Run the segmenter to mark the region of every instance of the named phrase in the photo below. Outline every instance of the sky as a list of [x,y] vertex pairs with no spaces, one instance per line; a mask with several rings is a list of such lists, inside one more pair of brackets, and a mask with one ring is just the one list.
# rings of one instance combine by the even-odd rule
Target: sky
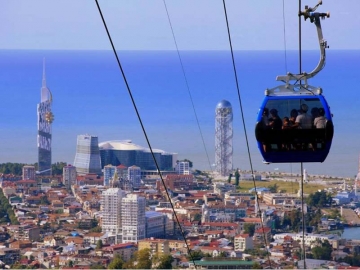
[[[0,49],[73,50],[111,50],[110,44],[106,35],[95,1],[89,0],[49,0],[0,0]],[[226,0],[226,5],[233,46],[234,50],[282,50],[286,49],[293,50],[298,50],[298,1],[292,0]],[[163,0],[98,0],[117,50],[176,50]],[[228,50],[229,46],[222,0],[165,0],[168,10],[178,46],[180,50]],[[360,8],[360,0],[324,0],[323,5],[318,8],[318,12],[331,12],[331,18],[322,21],[322,25],[325,39],[331,40],[330,48],[343,50],[360,49],[360,36],[358,32],[360,28],[360,17],[357,13]],[[315,26],[308,21],[302,21],[302,49],[318,49]],[[318,2],[313,0],[302,1],[302,10],[306,4],[313,6]]]

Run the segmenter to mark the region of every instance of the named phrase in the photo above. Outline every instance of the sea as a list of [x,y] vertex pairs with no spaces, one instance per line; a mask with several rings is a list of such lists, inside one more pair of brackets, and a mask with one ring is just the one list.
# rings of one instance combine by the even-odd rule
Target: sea
[[[245,123],[243,123],[230,51],[179,51],[134,51],[117,51],[131,94],[127,90],[125,82],[112,51],[0,50],[0,163],[8,162],[33,163],[37,161],[37,105],[40,101],[40,90],[42,82],[44,58],[46,63],[46,82],[53,95],[53,111],[55,118],[52,129],[52,160],[73,163],[75,155],[77,134],[87,134],[98,136],[100,142],[111,140],[129,140],[138,145],[158,149],[177,154],[178,159],[188,159],[192,161],[195,169],[212,171],[215,158],[215,107],[223,98],[231,103],[233,110],[233,167],[246,170],[267,171],[300,172],[300,164],[263,164],[255,141],[254,128],[259,107],[263,99],[265,89],[282,84],[274,79],[279,75],[299,72],[299,53],[295,51],[234,51],[242,107]],[[335,132],[331,150],[324,163],[305,163],[304,167],[309,174],[327,175],[341,177],[354,177],[358,171],[360,147],[360,97],[358,80],[360,76],[360,50],[328,50],[327,51],[326,66],[309,84],[321,87],[334,115]],[[319,51],[302,51],[302,70],[309,72],[314,69],[320,58]],[[246,136],[251,155],[248,155]],[[136,110],[144,128],[142,129]]]

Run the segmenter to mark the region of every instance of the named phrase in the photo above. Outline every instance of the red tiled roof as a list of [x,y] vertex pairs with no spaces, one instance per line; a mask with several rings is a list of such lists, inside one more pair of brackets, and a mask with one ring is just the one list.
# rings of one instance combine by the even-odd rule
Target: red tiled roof
[[235,238],[241,238],[239,237],[244,238],[250,237],[249,236],[249,234],[238,234],[240,235],[236,235]]
[[263,227],[265,228],[260,228],[255,231],[255,233],[263,233],[263,232],[267,233],[271,231],[272,230],[268,227]]
[[232,227],[236,227],[240,226],[236,223],[226,222],[205,222],[201,225],[206,226],[210,226],[225,227],[229,227],[234,226]]

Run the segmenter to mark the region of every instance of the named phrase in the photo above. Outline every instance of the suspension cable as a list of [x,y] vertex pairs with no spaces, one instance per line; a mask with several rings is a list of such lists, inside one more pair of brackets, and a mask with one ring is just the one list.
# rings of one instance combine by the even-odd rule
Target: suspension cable
[[[306,258],[305,239],[305,222],[304,203],[304,180],[303,167],[303,163],[301,162],[301,189],[301,194],[302,222],[302,247],[304,263],[304,269],[306,269]],[[298,13],[299,27],[299,74],[303,73],[302,72],[302,42],[301,23],[301,0],[299,0],[299,9]],[[302,82],[300,79],[300,84],[301,86]]]
[[172,202],[168,191],[165,184],[163,177],[161,173],[160,168],[155,157],[154,153],[149,140],[144,126],[142,121],[134,99],[130,88],[124,72],[117,53],[110,34],[106,23],[100,7],[98,3],[98,0],[95,0],[98,10],[100,15],[110,43],[118,64],[120,70],[127,89],[140,124],[144,135],[146,140],[152,156],[158,172],[160,176],[165,192],[168,199],[172,208],[176,221],[180,229],[182,235],[190,257],[196,269],[196,265],[192,254],[189,246],[186,240],[185,233],[183,230],[175,210],[174,206]]
[[284,44],[284,48],[285,64],[285,72],[286,74],[288,70],[287,63],[287,50],[286,33],[286,29],[285,12],[285,0],[282,1],[283,11],[283,30]]
[[[234,56],[232,44],[230,31],[227,14],[225,0],[223,0],[223,4],[225,17],[226,21],[228,36],[229,43],[231,52],[233,69],[235,78],[238,97],[243,125],[245,136],[248,154],[249,161],[252,175],[255,192],[256,196],[256,200],[257,208],[259,213],[256,213],[257,217],[261,211],[259,201],[258,194],[255,181],[255,177],[252,162],[251,156],[248,139],[245,122],[240,91],[238,80]],[[265,234],[264,226],[261,215],[260,216],[261,224],[265,245],[266,249],[268,245],[267,240]],[[268,262],[271,269],[271,262],[269,254],[267,250],[267,254]]]
[[163,0],[168,19],[172,34],[175,45],[180,63],[185,82],[191,102],[194,113],[200,134],[207,158],[210,171],[213,171],[208,153],[203,135],[200,125],[200,123],[197,114],[192,96],[189,85],[186,75],[185,70],[180,53],[175,36],[170,17],[165,0]]

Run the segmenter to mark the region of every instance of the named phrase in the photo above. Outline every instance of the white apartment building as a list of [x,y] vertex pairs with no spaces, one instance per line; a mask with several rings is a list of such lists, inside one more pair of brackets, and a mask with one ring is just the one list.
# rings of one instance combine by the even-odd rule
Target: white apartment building
[[76,184],[76,179],[77,175],[76,171],[76,167],[75,167],[71,165],[68,165],[63,167],[63,183],[67,189],[71,189],[71,186],[75,184]]
[[[338,235],[330,234],[324,235],[326,234],[318,234],[306,233],[304,236],[305,245],[309,247],[311,247],[315,246],[316,241],[322,241],[328,240],[330,244],[335,245],[336,245],[339,240],[339,236]],[[285,236],[291,236],[293,240],[298,241],[299,241],[301,245],[303,242],[303,234],[301,233],[283,233],[279,234],[275,234],[273,237],[275,241],[279,240],[283,241]]]
[[136,166],[132,166],[128,168],[128,178],[133,188],[139,188],[141,185],[141,168]]
[[24,165],[26,166],[23,166],[22,171],[22,179],[25,180],[35,180],[35,166],[28,165]]
[[234,251],[245,251],[245,249],[252,249],[253,247],[253,238],[248,235],[250,234],[241,234],[236,236],[235,235],[234,242]]
[[121,237],[122,233],[121,231],[122,225],[121,220],[122,222],[121,216],[122,210],[121,206],[122,204],[122,200],[125,196],[125,192],[118,188],[110,188],[102,192],[101,200],[102,214],[102,231],[107,232],[111,235],[116,235],[116,244],[122,241]]
[[145,198],[140,196],[136,194],[128,194],[126,197],[122,199],[121,209],[122,223],[122,243],[131,242],[136,242],[139,240],[144,239],[146,235],[145,216],[145,210],[146,202]]
[[190,173],[190,167],[189,162],[185,161],[179,161],[178,163],[177,161],[176,169],[177,173],[183,175],[189,175]]

